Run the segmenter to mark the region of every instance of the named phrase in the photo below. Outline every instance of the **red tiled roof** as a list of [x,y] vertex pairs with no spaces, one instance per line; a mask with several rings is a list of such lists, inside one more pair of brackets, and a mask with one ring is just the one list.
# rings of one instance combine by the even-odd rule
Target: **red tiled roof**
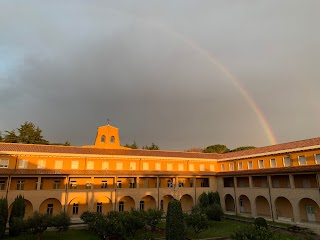
[[257,154],[261,154],[286,150],[291,151],[295,149],[315,146],[320,145],[320,138],[314,138],[312,139],[302,140],[298,141],[274,145],[268,146],[247,150],[222,154],[208,153],[186,152],[173,151],[153,150],[129,149],[104,149],[84,147],[70,146],[44,145],[23,144],[15,143],[0,143],[0,152],[31,152],[50,153],[73,154],[115,155],[125,156],[148,157],[160,157],[183,158],[208,159],[225,159],[242,157],[249,156]]
[[293,166],[289,167],[269,168],[259,169],[241,170],[224,172],[220,172],[215,175],[219,176],[228,176],[247,175],[252,175],[271,174],[283,174],[292,173],[315,172],[319,172],[320,170],[320,165],[308,165],[304,166]]

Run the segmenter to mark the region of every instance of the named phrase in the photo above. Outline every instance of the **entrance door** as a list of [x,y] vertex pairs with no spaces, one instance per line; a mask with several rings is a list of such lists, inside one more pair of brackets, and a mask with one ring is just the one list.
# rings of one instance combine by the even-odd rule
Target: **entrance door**
[[317,221],[316,220],[315,211],[313,206],[306,206],[307,217],[308,221],[313,222]]
[[240,201],[240,212],[244,212],[245,209],[244,208],[243,200],[241,198]]

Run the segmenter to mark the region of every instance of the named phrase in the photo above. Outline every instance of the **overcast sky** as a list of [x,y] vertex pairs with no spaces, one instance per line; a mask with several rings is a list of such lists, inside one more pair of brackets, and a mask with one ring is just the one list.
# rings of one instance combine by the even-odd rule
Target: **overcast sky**
[[320,29],[320,0],[297,0],[231,1],[227,0],[189,1],[159,1],[94,1],[28,1],[0,0],[0,130],[11,130],[26,121],[31,121],[41,128],[46,139],[52,142],[70,141],[74,145],[92,145],[98,126],[106,124],[107,118],[111,118],[111,124],[119,128],[122,145],[136,141],[140,146],[154,142],[162,149],[181,150],[193,147],[203,147],[219,143],[232,148],[245,145],[264,146],[272,143],[266,129],[266,124],[262,124],[257,109],[263,114],[278,143],[300,140],[320,136],[320,93]]

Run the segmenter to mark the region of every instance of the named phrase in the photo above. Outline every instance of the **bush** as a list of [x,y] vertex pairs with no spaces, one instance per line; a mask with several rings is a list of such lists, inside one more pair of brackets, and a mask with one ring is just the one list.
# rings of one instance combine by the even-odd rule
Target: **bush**
[[17,236],[21,233],[25,231],[26,231],[26,223],[23,219],[22,217],[14,217],[10,219],[12,220],[11,221],[9,229],[9,235],[12,236]]
[[217,221],[221,221],[223,214],[224,214],[221,206],[217,204],[212,204],[214,205],[211,205],[203,209],[203,210],[207,216],[209,220]]
[[82,213],[80,217],[80,219],[84,221],[87,225],[88,224],[92,222],[96,219],[96,215],[100,213],[86,211]]
[[52,226],[55,227],[60,233],[61,231],[66,232],[68,229],[69,231],[69,227],[71,224],[70,217],[68,213],[66,212],[62,212],[52,217]]
[[[24,228],[16,225],[18,224],[21,224],[25,215],[25,210],[26,204],[25,206],[24,198],[22,195],[18,195],[15,199],[13,203],[12,208],[10,215],[9,222],[9,232],[10,236],[17,236],[22,232],[19,230]],[[19,218],[21,219],[16,219]],[[15,221],[14,223],[12,222]]]
[[166,240],[184,240],[185,238],[186,233],[185,229],[184,218],[182,210],[180,201],[176,200],[174,200],[168,203],[168,210],[166,218]]
[[185,215],[186,223],[187,227],[192,229],[192,230],[197,236],[198,239],[199,237],[199,233],[207,229],[208,229],[209,225],[207,216],[203,213],[202,212],[198,207],[194,207],[193,209],[192,207],[192,211],[190,215]]
[[268,228],[267,222],[264,218],[260,217],[258,217],[254,219],[254,224],[256,227],[260,227],[261,229],[261,227],[266,228]]
[[271,240],[276,239],[276,238],[272,232],[269,229],[265,228],[258,228],[253,225],[249,225],[237,229],[237,230],[233,231],[235,232],[231,235],[231,239],[234,240]]
[[209,206],[209,198],[207,193],[205,192],[203,192],[199,197],[199,207],[201,208],[205,208]]
[[4,235],[5,235],[6,225],[8,218],[8,206],[7,199],[3,198],[1,198],[0,201],[0,239],[3,239]]
[[37,210],[36,212],[34,212],[32,216],[27,219],[26,224],[28,232],[38,236],[38,239],[41,239],[42,235],[43,232],[51,225],[51,221],[52,217],[51,215],[39,213]]
[[145,225],[145,220],[143,214],[145,212],[134,210],[136,209],[133,209],[129,212],[121,212],[121,220],[127,236],[134,236],[137,231],[137,230],[142,229]]
[[220,200],[220,196],[218,192],[217,191],[215,192],[209,192],[208,195],[209,205],[211,205],[216,204],[221,205]]
[[163,212],[162,210],[154,209],[148,209],[148,210],[144,212],[145,224],[150,226],[152,227],[156,225],[160,222],[162,218]]

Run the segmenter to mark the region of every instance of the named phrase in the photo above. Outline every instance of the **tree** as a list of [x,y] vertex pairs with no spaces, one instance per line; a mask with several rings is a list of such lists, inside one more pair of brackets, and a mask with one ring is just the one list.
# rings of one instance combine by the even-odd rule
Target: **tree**
[[18,143],[19,141],[19,139],[15,132],[15,130],[11,130],[13,131],[5,131],[6,133],[3,139],[3,142],[12,143]]
[[241,146],[243,147],[239,147],[232,150],[229,152],[235,152],[239,151],[248,150],[256,148],[257,147],[251,146]]
[[208,229],[209,225],[207,216],[203,213],[199,207],[193,207],[192,210],[191,214],[186,217],[186,221],[187,227],[192,229],[192,230],[196,235],[199,240],[199,234],[207,229]]
[[132,208],[130,212],[121,212],[121,219],[127,236],[133,236],[136,234],[137,230],[142,229],[145,225],[144,219],[143,212],[133,209]]
[[152,227],[152,228],[160,222],[162,218],[163,212],[162,210],[154,209],[151,208],[146,211],[144,216],[146,225],[148,225]]
[[67,141],[62,145],[67,146],[71,146],[71,143],[68,141]]
[[209,201],[208,194],[204,192],[199,196],[199,207],[201,208],[205,208],[209,206]]
[[220,201],[220,197],[218,192],[217,191],[215,192],[209,191],[211,192],[208,192],[209,205],[211,205],[216,204],[221,205]]
[[202,148],[193,147],[193,148],[186,149],[185,152],[199,152],[200,153],[204,151],[204,149]]
[[150,147],[147,145],[143,147],[142,148],[142,149],[149,150],[159,150],[160,149],[159,146],[153,143],[152,144]]
[[32,216],[28,218],[26,222],[27,228],[29,232],[35,235],[37,235],[38,240],[40,240],[42,237],[43,232],[51,225],[51,215],[47,214],[43,214],[38,212],[39,211],[35,211]]
[[166,240],[184,240],[185,238],[186,233],[185,229],[184,218],[182,210],[180,201],[176,200],[174,200],[168,203],[168,210],[166,218]]
[[5,198],[1,198],[0,201],[0,239],[3,239],[5,234],[7,219],[8,221],[8,206],[7,199]]
[[42,134],[41,136],[42,131],[38,126],[36,127],[33,123],[29,122],[25,122],[25,123],[21,125],[18,129],[19,134],[18,138],[20,143],[33,144],[48,144],[49,142],[43,138]]
[[19,235],[22,230],[23,230],[23,226],[20,225],[23,224],[23,219],[25,215],[25,210],[26,204],[25,206],[24,198],[22,195],[18,195],[15,199],[12,205],[12,209],[10,214],[9,223],[9,232],[10,236],[15,236]]
[[138,144],[137,146],[135,139],[133,143],[134,144],[128,145],[130,144],[127,144],[124,146],[132,149],[138,149]]
[[4,140],[2,132],[0,130],[0,142],[4,142],[2,141]]
[[225,145],[217,144],[216,145],[212,145],[207,147],[202,151],[205,153],[220,153],[218,154],[226,153],[230,151]]
[[71,220],[69,214],[66,212],[62,212],[58,214],[54,216],[53,215],[52,222],[52,226],[55,227],[60,233],[61,231],[66,232],[68,229],[69,231],[69,227],[71,224]]

